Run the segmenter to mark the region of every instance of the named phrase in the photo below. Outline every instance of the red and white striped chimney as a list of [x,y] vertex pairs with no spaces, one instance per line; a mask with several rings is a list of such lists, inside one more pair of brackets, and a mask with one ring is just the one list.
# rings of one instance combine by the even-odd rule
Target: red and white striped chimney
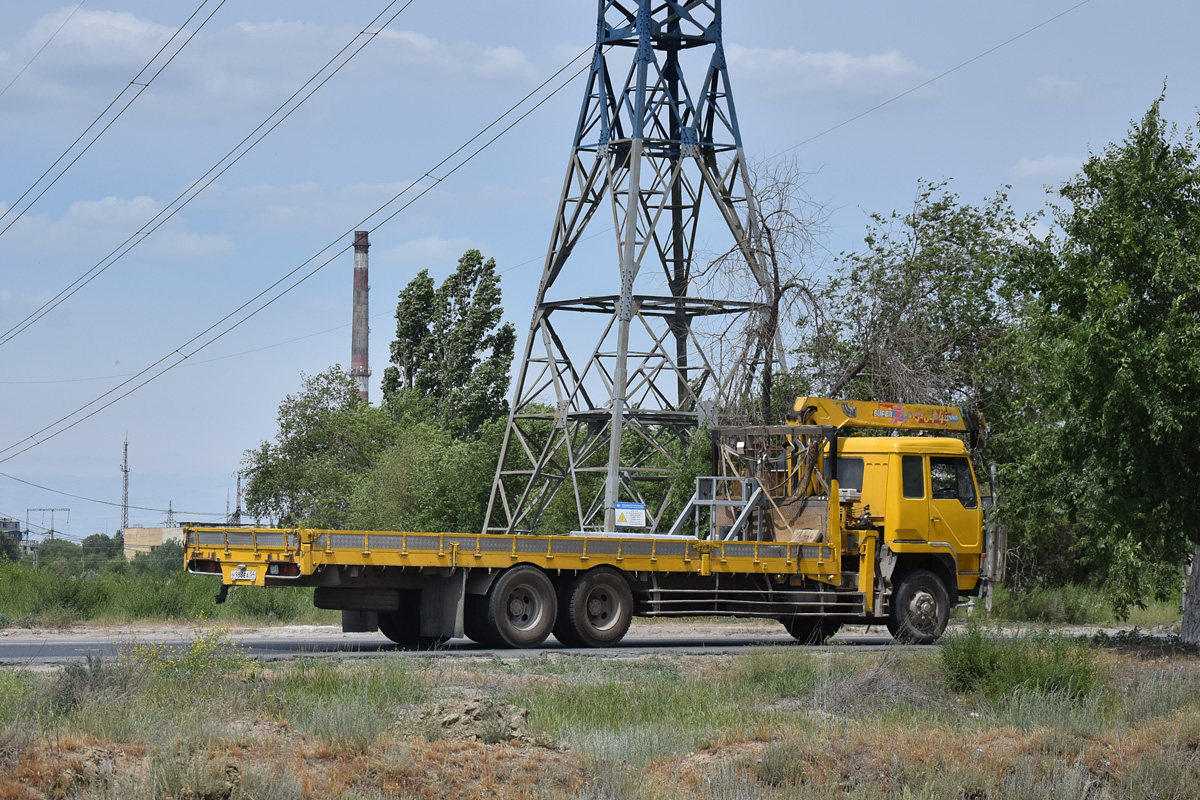
[[368,231],[356,231],[354,241],[353,298],[351,374],[357,381],[360,395],[364,401],[368,400],[368,379],[371,374],[368,359],[369,319],[368,247],[369,249]]

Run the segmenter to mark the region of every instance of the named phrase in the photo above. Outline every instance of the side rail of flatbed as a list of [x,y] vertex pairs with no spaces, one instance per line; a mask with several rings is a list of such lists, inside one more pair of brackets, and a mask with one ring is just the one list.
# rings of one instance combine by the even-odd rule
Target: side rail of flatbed
[[504,569],[523,562],[547,570],[585,571],[603,563],[628,571],[684,573],[705,576],[715,574],[773,574],[783,576],[804,576],[829,582],[838,580],[842,569],[840,548],[830,543],[806,544],[778,542],[708,541],[672,536],[552,536],[344,531],[227,527],[190,527],[185,530],[185,551],[189,573],[220,575],[226,585],[282,585],[288,583],[312,584],[306,579],[329,567],[395,567],[425,569],[460,568]]

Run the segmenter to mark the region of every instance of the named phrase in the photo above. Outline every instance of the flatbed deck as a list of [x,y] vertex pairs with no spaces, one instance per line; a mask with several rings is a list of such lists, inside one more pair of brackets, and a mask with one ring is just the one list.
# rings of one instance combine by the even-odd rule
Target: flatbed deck
[[709,541],[668,535],[570,535],[554,536],[366,531],[225,527],[188,527],[185,531],[185,552],[191,571],[206,574],[220,574],[227,585],[278,585],[312,575],[329,566],[504,569],[519,562],[533,564],[547,570],[586,570],[598,564],[610,564],[631,572],[641,571],[695,574],[770,574],[832,579],[841,570],[839,549],[827,543],[806,544],[781,542]]

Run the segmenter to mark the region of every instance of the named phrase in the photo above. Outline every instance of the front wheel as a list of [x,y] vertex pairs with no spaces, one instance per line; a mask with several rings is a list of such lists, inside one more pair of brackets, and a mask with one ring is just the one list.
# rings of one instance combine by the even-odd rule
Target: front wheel
[[555,624],[558,603],[553,584],[543,571],[531,565],[518,565],[507,570],[497,578],[487,595],[484,624],[484,637],[496,645],[518,648],[536,647],[546,639]]
[[930,644],[936,641],[944,631],[949,619],[950,603],[949,594],[942,580],[928,570],[916,570],[903,576],[893,596],[887,626],[889,631],[897,641],[907,644]]

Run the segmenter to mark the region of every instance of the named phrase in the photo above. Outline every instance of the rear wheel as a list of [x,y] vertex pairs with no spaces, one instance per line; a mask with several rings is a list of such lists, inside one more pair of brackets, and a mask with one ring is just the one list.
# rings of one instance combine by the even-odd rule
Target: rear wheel
[[936,641],[944,631],[949,618],[950,602],[948,590],[942,580],[929,570],[915,570],[904,575],[892,597],[891,607],[887,626],[889,631],[897,641],[908,644],[930,644]]
[[790,634],[801,644],[810,645],[819,645],[839,631],[843,623],[833,621],[823,617],[792,616],[782,618],[781,621]]
[[518,648],[535,647],[546,639],[555,624],[558,603],[553,584],[543,571],[531,565],[518,565],[507,570],[496,579],[487,595],[485,621],[483,635],[496,645]]
[[633,597],[627,581],[618,569],[601,566],[581,574],[568,583],[564,592],[559,624],[565,637],[561,636],[556,627],[556,636],[566,644],[577,642],[574,646],[605,647],[618,644],[629,629],[633,613]]

